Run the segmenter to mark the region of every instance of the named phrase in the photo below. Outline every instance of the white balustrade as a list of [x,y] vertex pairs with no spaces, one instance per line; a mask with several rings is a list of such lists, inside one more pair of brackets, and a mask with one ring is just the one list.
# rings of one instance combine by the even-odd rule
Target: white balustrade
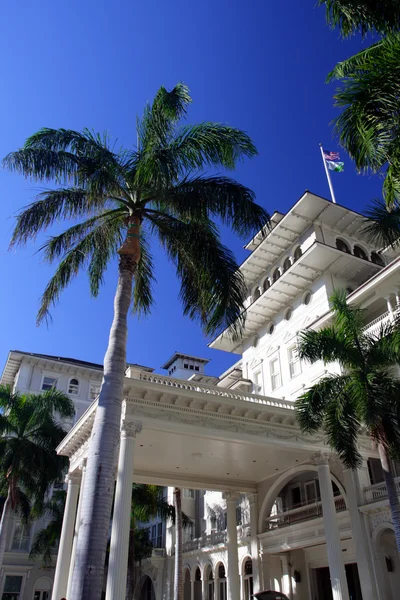
[[[382,500],[387,499],[388,495],[387,493],[386,482],[381,482],[364,488],[364,495],[366,503],[370,503]],[[395,483],[397,492],[400,497],[400,477],[397,478],[395,478]]]
[[[269,516],[266,520],[267,526],[269,530],[288,526],[299,522],[322,517],[323,512],[322,509],[322,501],[318,501],[314,503],[305,504],[296,508]],[[343,496],[339,495],[334,497],[336,512],[341,512],[347,509]]]

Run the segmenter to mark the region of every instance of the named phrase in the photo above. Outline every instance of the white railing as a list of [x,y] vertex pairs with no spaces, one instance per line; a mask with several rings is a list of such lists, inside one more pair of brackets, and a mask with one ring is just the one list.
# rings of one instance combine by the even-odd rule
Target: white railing
[[[366,503],[370,503],[389,498],[388,497],[387,490],[385,481],[380,483],[371,485],[364,488],[364,495]],[[400,497],[400,477],[395,478],[395,482],[397,493]]]
[[187,541],[183,543],[183,551],[187,552],[223,543],[226,543],[227,536],[227,532],[225,531],[216,531],[209,534],[205,534],[198,538]]
[[276,408],[288,409],[294,411],[294,404],[273,399],[268,399],[263,396],[255,394],[249,394],[238,392],[233,392],[209,385],[205,384],[199,384],[195,382],[177,379],[152,373],[140,372],[138,378],[139,380],[168,387],[173,389],[177,389],[197,392],[208,395],[223,398],[243,401],[270,406]]
[[[267,530],[270,530],[287,526],[304,521],[321,517],[323,513],[322,508],[322,501],[308,504],[283,512],[279,514],[271,515],[266,519]],[[334,498],[336,510],[338,512],[346,510],[346,505],[343,496],[339,495]]]
[[364,327],[364,333],[371,335],[379,335],[382,327],[390,322],[391,316],[389,312],[386,312],[369,323]]

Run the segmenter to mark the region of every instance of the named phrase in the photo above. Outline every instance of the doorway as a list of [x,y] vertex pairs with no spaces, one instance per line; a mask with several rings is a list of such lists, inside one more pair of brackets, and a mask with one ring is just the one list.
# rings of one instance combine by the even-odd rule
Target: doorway
[[[329,567],[318,568],[313,569],[314,573],[315,588],[313,600],[333,600],[332,590],[330,578]],[[350,600],[362,600],[362,596],[357,565],[356,563],[345,564],[346,577],[349,591],[349,596]]]

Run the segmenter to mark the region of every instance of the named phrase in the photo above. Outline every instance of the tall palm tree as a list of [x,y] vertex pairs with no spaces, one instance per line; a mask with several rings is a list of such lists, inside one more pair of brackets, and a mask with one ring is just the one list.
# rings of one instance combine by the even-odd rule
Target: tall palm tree
[[328,81],[339,80],[340,86],[335,93],[335,105],[341,109],[341,113],[334,121],[334,129],[339,138],[341,144],[355,162],[357,169],[384,174],[383,192],[389,209],[400,200],[400,98],[400,33],[393,33],[352,57],[337,64],[328,77]]
[[62,218],[80,221],[45,243],[43,249],[45,260],[57,263],[57,270],[44,291],[38,317],[39,321],[47,316],[50,306],[57,301],[61,292],[78,272],[87,267],[92,295],[97,296],[107,264],[118,255],[118,281],[114,304],[114,316],[104,361],[103,382],[99,397],[88,456],[84,496],[81,513],[82,533],[79,537],[72,589],[72,599],[98,600],[101,590],[114,483],[114,471],[119,434],[126,356],[127,316],[131,303],[136,313],[149,313],[153,302],[154,265],[150,245],[156,237],[176,267],[181,284],[180,296],[185,314],[199,321],[208,334],[234,322],[237,335],[243,322],[242,305],[246,287],[233,255],[220,241],[214,217],[243,237],[267,226],[269,214],[254,202],[254,193],[233,179],[221,176],[201,174],[207,167],[234,169],[239,159],[256,155],[256,150],[248,135],[238,129],[211,122],[179,126],[191,99],[186,85],[179,84],[169,93],[163,86],[137,123],[138,145],[134,148],[116,150],[105,136],[85,131],[42,129],[27,140],[23,148],[5,157],[4,164],[8,168],[38,179],[55,179],[61,187],[43,193],[19,215],[11,244],[23,244]]
[[49,520],[44,528],[37,532],[33,541],[30,553],[30,558],[33,559],[38,556],[42,556],[42,564],[44,568],[52,565],[52,558],[56,551],[61,535],[65,507],[66,497],[66,492],[63,490],[58,490],[53,493],[49,501],[45,502],[43,508],[43,512]]
[[398,550],[400,551],[400,506],[390,460],[392,456],[399,456],[400,440],[400,380],[392,375],[391,368],[400,362],[400,329],[396,322],[382,326],[378,334],[367,334],[364,329],[364,310],[347,304],[345,291],[339,290],[332,295],[331,304],[334,311],[334,321],[331,325],[317,331],[307,330],[299,335],[299,355],[312,363],[322,359],[325,363],[338,362],[341,368],[341,374],[324,377],[296,400],[296,415],[302,430],[311,434],[321,428],[325,430],[329,444],[338,454],[346,467],[354,469],[360,466],[362,459],[357,446],[358,436],[366,431],[378,450],[385,479]]
[[68,464],[68,460],[56,454],[55,449],[67,433],[56,420],[54,412],[62,418],[70,418],[75,414],[73,401],[60,391],[52,390],[39,394],[26,394],[14,393],[9,386],[0,385],[0,488],[6,498],[3,508],[0,526],[0,567],[3,562],[6,542],[12,514],[17,512],[26,524],[32,514],[39,514],[43,507],[46,493],[50,485],[61,478]]
[[363,36],[369,32],[376,32],[383,34],[400,29],[400,6],[398,0],[318,0],[318,5],[325,5],[327,22],[331,25],[332,28],[338,26],[343,36],[346,37],[359,31]]

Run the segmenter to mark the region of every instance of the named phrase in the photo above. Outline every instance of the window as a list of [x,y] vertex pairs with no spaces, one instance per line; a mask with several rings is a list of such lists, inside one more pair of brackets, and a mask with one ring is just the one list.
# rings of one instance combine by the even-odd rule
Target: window
[[242,510],[241,506],[237,506],[236,509],[236,524],[238,525],[242,525]]
[[42,391],[47,391],[57,387],[57,382],[58,382],[57,378],[48,376],[44,376],[43,379],[42,384],[42,388],[41,386]]
[[368,260],[368,257],[366,253],[360,246],[356,245],[354,247],[354,254],[355,256],[364,260]]
[[349,254],[351,253],[350,250],[349,245],[348,247],[347,243],[340,239],[336,239],[336,248],[341,251]]
[[278,267],[277,270],[276,268],[273,274],[273,283],[274,283],[278,280],[280,276],[280,271]]
[[[152,543],[153,547],[157,548],[161,548],[162,546],[163,525],[163,523],[161,522],[157,524],[157,526],[154,525],[152,528]],[[154,537],[153,534],[153,530],[154,532]]]
[[90,383],[89,392],[89,399],[92,401],[96,400],[98,396],[100,393],[101,385],[98,383]]
[[71,378],[69,384],[68,389],[68,393],[74,395],[78,395],[79,393],[79,380],[75,378]]
[[15,526],[13,540],[11,549],[14,551],[28,552],[30,548],[30,527],[24,526],[21,522],[17,522]]
[[34,593],[34,595],[33,600],[50,600],[50,592],[48,591],[43,590],[43,591],[36,590]]
[[294,254],[294,261],[297,261],[302,255],[302,250],[300,246],[299,246],[295,249]]
[[289,348],[288,349],[288,355],[289,365],[290,377],[292,378],[299,374],[301,371],[301,364],[296,345],[294,345]]
[[261,371],[258,371],[254,373],[254,379],[253,390],[255,394],[262,394],[263,389],[262,382],[262,375]]
[[252,600],[253,596],[253,581],[252,566],[252,562],[249,558],[245,563],[244,568],[244,600]]
[[309,481],[304,484],[305,498],[307,504],[313,503],[319,501],[320,499],[319,481],[316,478],[315,480]]
[[276,390],[281,384],[281,378],[279,360],[280,359],[276,358],[270,361],[270,369],[271,385],[272,391]]
[[283,264],[283,272],[285,272],[291,267],[291,263],[290,258],[286,258]]
[[263,285],[263,289],[264,293],[268,288],[269,290],[270,285],[270,282],[268,278],[266,278]]
[[16,575],[6,575],[5,580],[2,598],[2,600],[20,600],[20,594],[22,585],[22,581],[23,577]]
[[190,368],[189,367],[188,363],[184,363],[184,368],[186,369]]
[[384,265],[385,267],[385,263],[381,255],[376,252],[372,252],[371,255],[371,260],[373,263],[383,267]]
[[184,488],[183,491],[183,497],[190,498],[195,498],[195,490],[193,489],[188,489]]
[[194,365],[192,364],[189,365],[189,370],[194,370]]
[[290,487],[290,502],[291,508],[295,508],[301,505],[301,488],[300,484],[296,484]]
[[227,585],[225,569],[224,565],[220,564],[218,569],[219,583],[219,600],[227,600]]
[[195,371],[199,371],[199,366],[195,366]]
[[208,575],[208,592],[207,596],[208,600],[214,600],[214,587],[213,574],[211,568],[210,571]]

